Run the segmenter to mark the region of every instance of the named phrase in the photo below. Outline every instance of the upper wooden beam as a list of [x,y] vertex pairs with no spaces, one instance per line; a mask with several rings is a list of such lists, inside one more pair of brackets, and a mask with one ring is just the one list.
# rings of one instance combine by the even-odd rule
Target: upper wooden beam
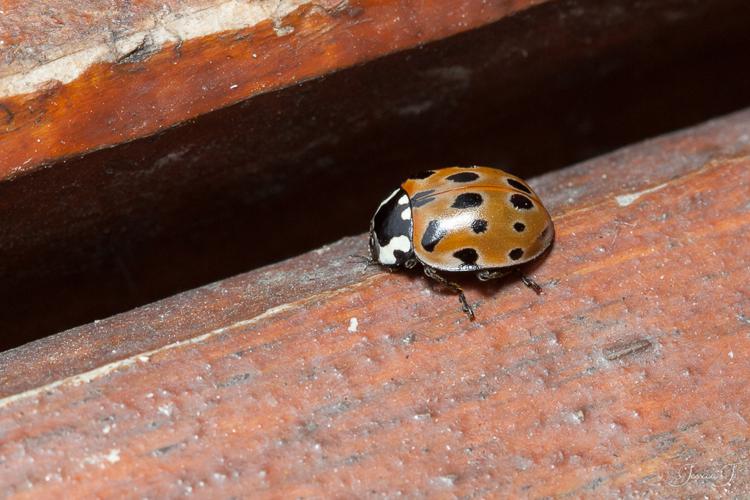
[[52,161],[139,138],[254,95],[323,75],[332,71],[485,24],[543,2],[539,0],[494,0],[487,2],[438,0],[431,2],[348,0],[213,1],[147,2],[109,4],[102,9],[101,2],[60,0],[53,2],[20,2],[4,7],[0,25],[0,181]]

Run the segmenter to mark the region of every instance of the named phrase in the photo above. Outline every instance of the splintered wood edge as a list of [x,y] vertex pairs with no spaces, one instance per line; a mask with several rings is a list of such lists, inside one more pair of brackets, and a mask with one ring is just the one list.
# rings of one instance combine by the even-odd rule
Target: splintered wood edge
[[[347,238],[300,256],[187,292],[132,311],[76,328],[0,353],[0,397],[10,397],[93,370],[201,336],[272,313],[363,282],[385,278],[381,270],[373,267],[366,268],[360,257],[367,253],[366,237],[360,236]],[[530,181],[556,219],[587,206],[613,200],[622,206],[627,206],[645,194],[664,187],[669,182],[721,159],[741,156],[750,152],[750,137],[747,132],[750,121],[750,111],[742,111],[687,130],[644,142],[584,163],[544,175]]]
[[[100,2],[57,0],[53,5],[28,2],[6,13],[0,21],[0,58],[10,62],[0,69],[0,171],[0,180],[34,170],[45,163],[150,135],[159,130],[262,93],[284,87],[340,69],[481,26],[540,4],[545,0],[474,2],[415,2],[405,7],[401,2],[284,0],[278,1],[255,0],[247,2],[187,0],[170,10],[161,2],[124,5],[101,10]],[[50,15],[56,27],[49,30]]]

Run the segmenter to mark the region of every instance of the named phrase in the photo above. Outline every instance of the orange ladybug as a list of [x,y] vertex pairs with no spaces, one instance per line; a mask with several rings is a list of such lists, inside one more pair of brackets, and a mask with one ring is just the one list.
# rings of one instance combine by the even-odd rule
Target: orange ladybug
[[[464,311],[473,321],[474,311],[467,301],[461,287],[442,276],[439,272],[473,272],[482,281],[499,278],[541,255],[553,243],[554,227],[550,216],[537,195],[522,179],[495,168],[477,167],[452,167],[422,172],[409,178],[380,204],[371,221],[369,246],[372,261],[387,267],[413,268],[420,263],[426,275],[457,292]],[[528,277],[522,275],[521,280],[539,294],[541,288]]]

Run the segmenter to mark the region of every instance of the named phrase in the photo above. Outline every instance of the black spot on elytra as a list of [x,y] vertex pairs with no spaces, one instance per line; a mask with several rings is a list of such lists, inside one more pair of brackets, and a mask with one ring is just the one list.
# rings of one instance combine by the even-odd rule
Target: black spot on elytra
[[428,225],[422,237],[421,242],[422,247],[427,251],[430,252],[434,251],[435,247],[445,235],[447,231],[440,229],[438,220],[431,220]]
[[513,226],[514,230],[518,232],[522,232],[525,230],[526,226],[521,222],[515,222]]
[[446,177],[446,179],[453,182],[462,183],[471,182],[479,178],[479,175],[473,172],[460,172]]
[[477,219],[473,221],[471,226],[474,233],[482,233],[486,231],[487,230],[488,222],[485,220],[481,219]]
[[432,170],[426,170],[411,175],[407,178],[410,179],[423,179],[427,178],[431,176],[436,172]]
[[464,265],[475,265],[477,261],[479,256],[476,250],[472,248],[465,248],[460,250],[453,253],[453,256],[461,260]]
[[467,208],[471,208],[479,206],[482,204],[483,200],[481,195],[477,193],[462,193],[456,197],[452,206],[454,208],[464,209]]
[[517,189],[525,192],[531,194],[530,190],[527,186],[516,180],[511,178],[506,179],[509,185]]
[[534,206],[532,200],[525,196],[520,194],[513,194],[510,198],[511,204],[517,209],[527,210],[532,208]]
[[522,257],[524,253],[523,249],[519,248],[514,248],[516,249],[511,250],[508,255],[513,260],[518,260]]
[[425,191],[422,191],[414,194],[410,199],[411,204],[413,208],[417,208],[422,206],[435,200],[435,197],[433,196],[434,190],[429,190]]

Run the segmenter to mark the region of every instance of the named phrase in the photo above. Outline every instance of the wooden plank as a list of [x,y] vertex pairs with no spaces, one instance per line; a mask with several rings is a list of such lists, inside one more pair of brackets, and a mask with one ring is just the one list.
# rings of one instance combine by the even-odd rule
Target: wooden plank
[[[559,16],[546,43],[554,41],[555,35],[585,19],[578,55],[593,55],[602,48],[590,31],[623,29],[623,21],[634,21],[617,38],[611,32],[606,43],[647,41],[658,31],[690,29],[700,38],[703,25],[713,32],[717,18],[726,32],[731,32],[747,14],[746,6],[738,0],[718,0],[707,4],[664,0],[648,3],[619,0],[606,5],[592,1],[580,3],[558,0],[519,0],[410,2],[358,0],[249,0],[183,0],[110,3],[105,6],[95,0],[55,0],[51,2],[16,2],[5,7],[0,22],[0,152],[0,180],[10,179],[72,157],[147,136],[270,90],[286,87],[401,50],[415,47],[531,11],[525,23],[534,24],[541,5]],[[518,39],[515,51],[528,58],[528,40]]]
[[435,288],[420,276],[361,270],[347,255],[364,250],[364,237],[352,238],[300,257],[2,354],[4,398],[0,402],[0,481],[6,494],[31,497],[115,495],[121,493],[155,497],[197,494],[204,496],[418,496],[744,496],[750,493],[746,381],[750,343],[750,249],[750,111],[538,178],[532,183],[553,211],[558,236],[552,253],[530,271],[546,292],[538,297],[517,283],[467,284],[468,298],[478,306],[476,323],[467,322],[454,297]]
[[193,0],[174,2],[124,3],[101,8],[101,2],[59,0],[52,3],[18,3],[2,16],[0,58],[7,62],[0,70],[0,121],[4,122],[0,143],[0,180],[34,169],[50,161],[138,138],[268,90],[290,85],[338,69],[470,29],[542,3],[538,0],[475,2],[403,2],[282,0],[274,2],[258,0],[250,2]]
[[[750,47],[750,3],[739,0],[704,2],[614,0],[552,1],[526,9],[526,3],[490,2],[486,8],[522,9],[486,26],[333,73],[295,86],[293,64],[308,64],[296,57],[278,59],[284,89],[259,95],[145,138],[153,121],[202,105],[203,93],[178,94],[177,98],[142,101],[127,92],[159,93],[163,97],[181,86],[244,72],[248,61],[235,58],[236,71],[217,71],[209,64],[190,68],[186,42],[182,54],[148,52],[111,67],[111,76],[97,81],[101,88],[92,89],[83,76],[54,91],[75,97],[63,102],[55,92],[36,110],[44,116],[26,128],[25,146],[6,142],[0,124],[0,156],[45,150],[53,158],[43,167],[0,184],[0,351],[315,248],[344,235],[362,233],[371,208],[391,185],[411,172],[452,162],[495,164],[527,177],[750,105],[750,67],[744,63]],[[101,12],[73,7],[58,28],[43,30],[36,21],[54,18],[32,15],[42,4],[28,1],[5,11],[3,34],[34,28],[35,39],[19,38],[13,59],[53,53],[54,46],[72,43],[64,34],[80,11],[95,18],[94,33],[108,24],[124,31],[119,41],[144,30],[154,2],[110,2]],[[333,37],[334,54],[351,50],[351,33],[336,31],[342,24],[359,22],[370,43],[389,51],[391,30],[410,31],[409,17],[400,14],[445,6],[435,2],[415,6],[400,3],[392,19],[367,17],[367,5],[358,19],[346,21],[346,12],[328,22],[325,14],[299,11],[323,32],[304,40],[305,50]],[[72,158],[35,142],[38,135],[58,129],[57,140],[69,145],[111,132],[109,120],[122,120],[123,136],[142,138]],[[204,39],[206,52],[274,45],[287,48],[306,33],[302,28],[284,36]],[[451,13],[428,29],[453,33],[455,17]],[[485,9],[480,2],[451,2],[452,8]],[[339,188],[364,174],[369,179],[355,190]],[[198,4],[179,2],[170,17]],[[153,74],[145,86],[133,83],[141,74]],[[148,116],[128,125],[132,113]],[[175,62],[160,74],[158,64]],[[234,99],[228,90],[216,99]],[[108,101],[121,91],[123,101]],[[43,5],[71,5],[59,0]],[[98,22],[111,14],[111,23]]]

